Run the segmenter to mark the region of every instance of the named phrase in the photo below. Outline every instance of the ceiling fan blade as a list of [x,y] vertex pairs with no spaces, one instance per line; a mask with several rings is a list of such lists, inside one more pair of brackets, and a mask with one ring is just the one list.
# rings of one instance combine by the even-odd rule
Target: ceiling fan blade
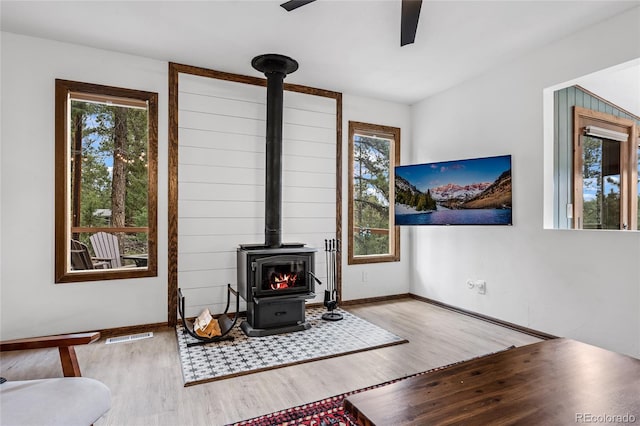
[[414,43],[422,2],[422,0],[402,0],[401,15],[401,46]]
[[314,1],[316,0],[291,0],[279,5],[288,11],[291,11]]

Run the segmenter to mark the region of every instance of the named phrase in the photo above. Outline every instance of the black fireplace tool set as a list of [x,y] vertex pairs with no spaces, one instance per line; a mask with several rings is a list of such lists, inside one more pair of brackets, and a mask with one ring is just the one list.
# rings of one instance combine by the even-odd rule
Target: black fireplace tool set
[[324,306],[330,311],[322,315],[322,320],[334,321],[343,320],[343,315],[334,311],[338,305],[337,298],[337,290],[336,286],[337,280],[337,263],[340,258],[336,253],[340,253],[340,240],[333,239],[329,240],[325,239],[325,254],[327,278],[327,287],[324,293]]

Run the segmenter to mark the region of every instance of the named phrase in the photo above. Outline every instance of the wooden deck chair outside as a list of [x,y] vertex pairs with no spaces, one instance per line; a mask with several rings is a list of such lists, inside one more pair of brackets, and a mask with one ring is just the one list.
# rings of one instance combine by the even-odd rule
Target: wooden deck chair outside
[[108,268],[110,264],[108,259],[102,259],[94,257],[92,259],[87,245],[77,240],[71,239],[70,250],[71,266],[72,270],[80,270],[103,269]]
[[103,232],[99,232],[90,236],[91,245],[97,257],[104,259],[108,259],[111,265],[111,268],[122,268],[122,260],[120,256],[119,245],[119,241],[115,235]]

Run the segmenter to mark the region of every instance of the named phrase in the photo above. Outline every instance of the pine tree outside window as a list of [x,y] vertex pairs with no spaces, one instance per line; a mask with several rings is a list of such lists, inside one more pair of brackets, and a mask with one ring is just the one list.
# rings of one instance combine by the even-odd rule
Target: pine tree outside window
[[395,166],[400,162],[400,128],[349,121],[349,191],[348,260],[349,264],[400,261],[400,247],[399,227],[394,226],[393,179]]
[[60,283],[153,276],[157,276],[156,247],[157,165],[157,94],[153,93],[56,79],[56,282]]

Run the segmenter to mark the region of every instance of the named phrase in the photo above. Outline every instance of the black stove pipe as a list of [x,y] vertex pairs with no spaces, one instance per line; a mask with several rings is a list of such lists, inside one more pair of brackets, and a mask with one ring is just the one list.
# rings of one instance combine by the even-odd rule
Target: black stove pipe
[[255,69],[264,73],[267,79],[266,149],[265,182],[265,246],[272,248],[281,247],[282,177],[282,135],[283,113],[283,82],[286,75],[297,70],[299,64],[294,60],[286,56],[275,54],[265,54],[253,58],[252,65]]

